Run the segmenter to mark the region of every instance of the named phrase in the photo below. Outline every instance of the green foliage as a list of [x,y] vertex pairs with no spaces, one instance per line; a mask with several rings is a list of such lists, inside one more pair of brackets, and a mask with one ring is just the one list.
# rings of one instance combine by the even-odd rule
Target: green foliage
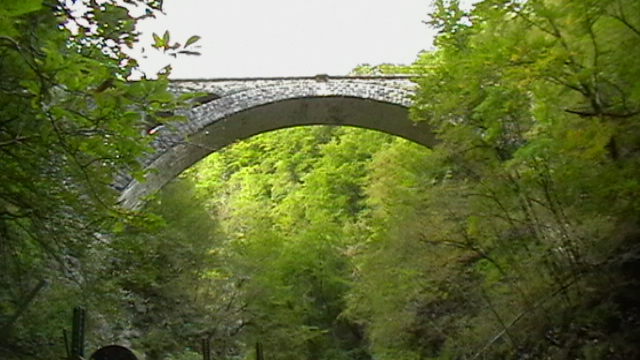
[[[412,116],[417,121],[428,121],[441,142],[432,150],[376,132],[340,127],[305,127],[262,134],[210,156],[160,193],[143,213],[125,213],[117,207],[110,183],[124,169],[139,179],[144,173],[135,159],[144,154],[151,139],[142,131],[162,113],[181,105],[166,90],[169,66],[158,74],[159,80],[128,81],[138,65],[122,51],[136,42],[135,19],[118,1],[86,2],[86,12],[74,13],[61,1],[11,1],[0,4],[0,216],[0,350],[7,359],[58,358],[65,353],[60,333],[76,304],[90,309],[88,350],[112,342],[127,343],[154,359],[193,359],[202,339],[210,341],[215,359],[253,357],[253,344],[263,343],[266,358],[286,359],[631,359],[639,357],[638,235],[640,76],[639,58],[640,6],[636,1],[484,0],[465,10],[458,1],[436,0],[428,23],[440,31],[434,52],[424,52],[412,66],[359,66],[352,75],[418,74]],[[169,55],[196,54],[197,35],[180,44],[167,32],[153,35],[153,47]],[[137,1],[152,14],[162,8],[157,1]]]
[[281,359],[306,358],[367,358],[360,326],[340,316],[345,308],[344,296],[349,289],[349,279],[353,270],[349,252],[358,247],[360,217],[366,212],[363,188],[372,153],[393,141],[388,135],[348,128],[322,127],[289,129],[261,135],[233,146],[207,158],[190,173],[189,177],[195,179],[201,195],[210,199],[210,209],[215,213],[228,237],[230,272],[246,280],[243,285],[246,308],[245,313],[247,326],[242,337],[246,345],[261,341],[268,357]]
[[[440,29],[436,52],[424,53],[412,67],[360,66],[353,75],[420,74],[412,115],[416,121],[428,121],[441,141],[432,151],[407,142],[348,131],[305,129],[268,134],[240,144],[209,159],[193,174],[230,237],[234,269],[246,276],[249,322],[245,342],[264,341],[267,352],[278,358],[358,356],[362,358],[405,359],[634,358],[639,350],[628,340],[640,327],[633,315],[638,283],[632,280],[637,261],[638,131],[638,115],[636,47],[629,51],[616,45],[637,43],[637,4],[623,0],[607,5],[597,2],[484,0],[470,10],[462,9],[457,1],[436,1],[430,24]],[[338,333],[336,319],[349,326],[356,340],[349,347],[332,345],[330,334]],[[323,313],[317,299],[333,306]]]
[[[211,218],[195,196],[192,185],[185,181],[175,181],[153,202],[148,205],[148,210],[156,214],[161,223],[151,227],[130,228],[112,240],[109,255],[108,277],[124,296],[123,306],[127,311],[120,316],[127,321],[127,331],[138,334],[131,340],[134,348],[154,358],[163,358],[171,354],[188,357],[187,353],[179,355],[186,346],[198,348],[202,337],[215,341],[226,338],[237,326],[237,309],[241,306],[234,295],[236,281],[230,278],[225,269],[219,249],[222,245],[222,238],[216,222]],[[227,355],[236,349],[217,349],[220,355]]]
[[461,9],[456,1],[437,1],[431,23],[441,31],[435,54],[426,54],[416,63],[424,68],[413,114],[416,119],[429,119],[442,141],[434,153],[447,175],[434,181],[431,193],[441,201],[426,200],[427,208],[437,207],[442,214],[428,216],[431,244],[446,243],[473,253],[472,272],[478,310],[466,321],[465,330],[444,344],[442,358],[518,358],[524,356],[561,358],[580,353],[584,339],[561,335],[566,351],[556,352],[544,332],[550,328],[567,326],[567,319],[588,302],[606,302],[595,289],[609,285],[594,279],[605,263],[617,263],[627,247],[612,241],[621,224],[637,221],[637,210],[624,194],[637,194],[637,170],[636,123],[638,100],[634,95],[636,85],[618,76],[637,72],[629,59],[638,55],[623,50],[616,44],[637,41],[636,25],[628,21],[638,9],[633,2],[617,1],[607,6],[597,2],[543,1],[512,2],[481,0],[469,13]]
[[[126,171],[139,178],[143,172],[137,159],[147,151],[150,139],[143,131],[157,112],[175,109],[179,104],[167,90],[167,78],[129,82],[138,64],[124,52],[138,40],[135,29],[136,19],[118,1],[87,1],[74,5],[85,10],[70,9],[74,2],[56,1],[8,0],[0,3],[0,184],[0,328],[0,352],[11,358],[60,358],[64,353],[61,335],[73,307],[79,305],[98,309],[94,325],[99,328],[108,328],[111,315],[118,311],[117,289],[100,278],[106,266],[109,244],[107,235],[116,223],[128,221],[127,216],[116,204],[117,193],[111,186],[118,175]],[[160,10],[153,1],[129,1],[150,13]],[[40,289],[32,300],[29,294],[41,280],[47,280],[48,286]]]
[[355,67],[350,73],[351,76],[372,76],[395,75],[408,75],[415,74],[416,70],[412,66],[392,64],[381,64],[373,66],[369,64],[362,64]]
[[[264,341],[266,349],[278,358],[355,356],[395,359],[568,358],[634,358],[638,350],[627,340],[640,326],[632,316],[637,283],[629,277],[636,265],[638,173],[637,120],[638,113],[636,52],[616,46],[637,42],[637,4],[622,0],[606,5],[599,2],[543,1],[512,2],[485,0],[466,11],[455,1],[436,1],[430,23],[441,31],[435,52],[424,53],[412,67],[360,66],[353,75],[419,73],[413,118],[431,123],[441,142],[433,151],[402,141],[344,130],[295,129],[261,136],[237,145],[209,159],[191,174],[227,233],[233,270],[246,278],[248,326],[245,342]],[[351,328],[357,340],[349,347],[332,345],[330,334],[340,333],[336,320]]]

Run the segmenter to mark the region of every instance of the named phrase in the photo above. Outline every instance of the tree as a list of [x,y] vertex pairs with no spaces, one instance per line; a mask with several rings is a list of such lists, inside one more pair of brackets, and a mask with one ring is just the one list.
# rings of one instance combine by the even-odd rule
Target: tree
[[[617,272],[603,264],[619,263],[629,249],[628,238],[623,243],[612,241],[629,226],[636,227],[636,208],[625,196],[637,193],[637,153],[636,148],[637,84],[627,80],[637,77],[638,67],[630,63],[635,51],[627,52],[617,45],[638,41],[635,20],[638,9],[634,2],[618,1],[612,3],[556,1],[480,1],[470,13],[461,9],[457,1],[436,1],[431,24],[440,29],[436,53],[426,54],[416,63],[424,68],[413,113],[415,118],[430,121],[442,141],[433,154],[439,158],[447,178],[438,181],[449,193],[438,191],[444,201],[436,203],[449,213],[443,218],[457,231],[436,233],[429,239],[434,245],[450,243],[477,254],[471,268],[482,279],[480,293],[483,306],[474,319],[482,320],[454,339],[442,352],[451,357],[482,357],[488,352],[500,358],[524,356],[563,358],[572,354],[596,357],[614,356],[593,348],[586,339],[563,334],[552,340],[545,339],[544,329],[573,327],[562,320],[588,310],[590,301],[604,308],[621,306],[602,297]],[[611,340],[621,357],[633,357],[637,349],[622,347],[617,340]],[[482,339],[490,320],[496,324],[490,337]],[[594,316],[590,315],[585,327],[600,327]],[[600,277],[601,271],[612,271],[607,281]],[[566,350],[557,352],[552,346],[562,343]],[[600,319],[616,315],[604,309]]]
[[377,132],[337,127],[307,127],[282,130],[261,135],[234,145],[211,156],[193,169],[189,175],[198,185],[201,196],[209,199],[210,208],[219,220],[228,237],[226,248],[229,254],[230,271],[238,278],[246,279],[241,288],[245,304],[243,339],[245,344],[263,343],[267,356],[282,359],[305,357],[310,359],[354,357],[364,359],[368,357],[361,328],[341,315],[345,307],[344,296],[348,290],[352,268],[350,251],[358,246],[358,222],[365,209],[363,187],[371,154],[391,141],[392,137]]
[[[134,27],[138,19],[116,1],[84,1],[81,12],[71,8],[75,2],[48,0],[9,0],[0,4],[0,181],[0,290],[0,321],[3,329],[0,344],[3,353],[26,356],[49,357],[58,357],[62,351],[59,324],[66,323],[70,309],[75,304],[100,303],[99,294],[90,294],[101,265],[92,261],[100,258],[99,250],[109,246],[102,235],[109,234],[115,223],[126,219],[126,215],[116,204],[117,193],[110,187],[116,176],[125,170],[139,178],[143,171],[136,159],[146,151],[151,138],[143,133],[149,118],[161,111],[168,111],[176,107],[177,102],[167,90],[166,71],[156,80],[129,81],[138,63],[125,52],[139,39]],[[127,6],[138,6],[149,16],[162,9],[160,1],[127,1]],[[48,280],[48,288],[35,287],[42,280]],[[26,296],[34,289],[40,289],[34,298]]]
[[228,271],[223,249],[224,239],[216,222],[205,209],[204,202],[196,197],[193,184],[185,179],[177,179],[170,184],[148,205],[146,210],[156,215],[158,223],[147,226],[128,227],[123,233],[114,236],[110,245],[103,274],[112,284],[113,289],[123,294],[121,304],[127,310],[120,316],[122,329],[130,335],[128,340],[137,351],[158,359],[181,353],[186,348],[199,349],[201,340],[206,338],[211,344],[216,356],[232,356],[240,350],[234,344],[234,338],[243,326],[240,310],[244,307],[238,286],[241,282]]

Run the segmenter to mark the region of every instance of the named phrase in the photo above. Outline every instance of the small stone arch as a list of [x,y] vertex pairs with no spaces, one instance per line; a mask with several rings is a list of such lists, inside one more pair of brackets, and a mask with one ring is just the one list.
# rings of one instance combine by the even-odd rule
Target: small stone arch
[[161,131],[152,142],[156,151],[142,161],[148,171],[144,183],[124,177],[116,186],[121,190],[120,203],[124,208],[133,209],[139,207],[147,196],[153,194],[182,172],[206,156],[237,141],[262,133],[295,126],[324,125],[352,126],[380,131],[401,137],[429,147],[435,146],[436,140],[433,132],[426,123],[415,123],[409,120],[408,108],[411,104],[412,84],[407,77],[358,78],[350,77],[315,77],[311,78],[293,78],[241,80],[227,80],[224,86],[215,81],[201,81],[204,85],[196,81],[179,83],[179,91],[207,90],[205,85],[215,84],[215,96],[210,96],[210,101],[186,112],[187,121],[172,124]]

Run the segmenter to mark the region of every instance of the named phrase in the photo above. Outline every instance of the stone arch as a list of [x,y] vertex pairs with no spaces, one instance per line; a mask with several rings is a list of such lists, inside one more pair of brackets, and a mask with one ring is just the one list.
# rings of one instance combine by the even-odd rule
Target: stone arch
[[188,168],[211,153],[240,140],[262,133],[289,127],[315,125],[336,125],[351,126],[381,131],[404,138],[429,147],[436,143],[435,136],[426,123],[414,123],[409,120],[408,109],[411,103],[412,91],[406,78],[316,78],[282,79],[254,87],[250,86],[226,94],[209,96],[214,100],[196,107],[185,113],[188,121],[172,124],[159,133],[153,143],[155,150],[148,158],[141,160],[148,171],[144,183],[128,178],[120,179],[116,186],[121,190],[120,203],[124,208],[133,209],[141,205],[145,197],[158,191],[167,183]]

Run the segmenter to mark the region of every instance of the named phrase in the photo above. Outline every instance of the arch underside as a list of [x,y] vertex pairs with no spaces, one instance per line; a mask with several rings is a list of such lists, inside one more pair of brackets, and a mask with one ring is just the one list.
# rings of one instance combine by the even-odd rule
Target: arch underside
[[149,171],[144,182],[131,181],[122,192],[120,199],[122,206],[130,209],[139,207],[147,196],[159,191],[163,186],[182,172],[208,155],[235,142],[262,133],[295,126],[322,125],[352,126],[385,132],[430,147],[436,143],[434,135],[426,123],[414,123],[409,120],[407,107],[397,104],[369,99],[339,96],[310,97],[281,100],[249,108],[206,123],[201,129],[174,143],[155,158],[147,167]]

